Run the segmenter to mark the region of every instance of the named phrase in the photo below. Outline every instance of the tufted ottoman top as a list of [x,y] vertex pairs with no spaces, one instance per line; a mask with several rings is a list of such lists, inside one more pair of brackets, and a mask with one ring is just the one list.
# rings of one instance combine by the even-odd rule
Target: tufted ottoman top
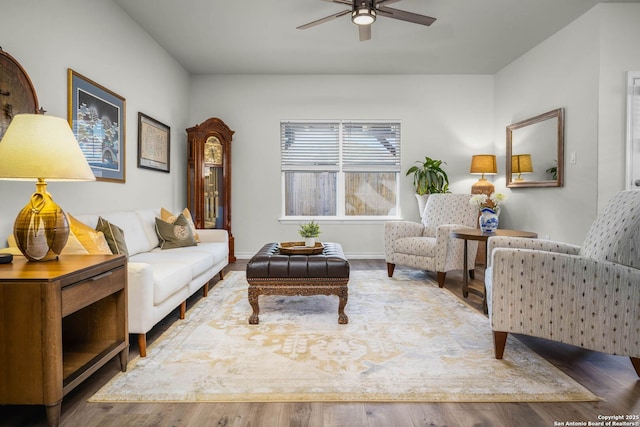
[[281,254],[277,242],[267,244],[251,258],[246,267],[246,277],[250,284],[252,280],[265,279],[308,278],[312,279],[331,278],[349,279],[349,262],[343,252],[340,243],[323,242],[324,249],[321,254],[305,255],[291,255]]

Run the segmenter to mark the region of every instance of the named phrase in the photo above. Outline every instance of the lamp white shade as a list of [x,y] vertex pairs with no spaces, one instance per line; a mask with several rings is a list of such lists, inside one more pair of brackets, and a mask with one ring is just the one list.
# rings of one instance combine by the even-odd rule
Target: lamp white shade
[[0,179],[7,180],[32,180],[45,179],[49,181],[94,181],[95,177],[67,121],[61,118],[36,114],[18,114],[13,118],[0,143]]

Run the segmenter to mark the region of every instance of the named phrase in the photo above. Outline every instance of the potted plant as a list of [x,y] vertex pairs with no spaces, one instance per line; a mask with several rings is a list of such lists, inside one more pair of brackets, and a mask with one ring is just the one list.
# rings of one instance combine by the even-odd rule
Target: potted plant
[[320,233],[320,226],[312,220],[311,222],[305,224],[301,224],[298,231],[301,237],[305,238],[305,246],[310,247],[315,247],[315,239]]
[[426,156],[424,161],[416,161],[417,165],[410,167],[405,176],[413,175],[413,184],[415,188],[419,207],[421,217],[426,203],[426,199],[429,194],[440,193],[448,193],[449,181],[448,176],[441,165],[446,163],[441,160],[436,160]]

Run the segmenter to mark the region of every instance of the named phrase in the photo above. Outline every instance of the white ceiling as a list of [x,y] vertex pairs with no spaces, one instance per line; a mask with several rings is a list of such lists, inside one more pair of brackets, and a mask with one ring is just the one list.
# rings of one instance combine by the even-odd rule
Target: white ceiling
[[[391,7],[438,18],[431,27],[380,17],[372,26],[372,40],[359,42],[357,28],[348,15],[305,30],[296,30],[297,26],[347,9],[344,5],[317,0],[114,0],[188,71],[194,74],[486,74],[493,74],[583,14],[600,1],[596,0],[404,0],[394,3]],[[605,2],[639,3],[640,0],[610,0]]]

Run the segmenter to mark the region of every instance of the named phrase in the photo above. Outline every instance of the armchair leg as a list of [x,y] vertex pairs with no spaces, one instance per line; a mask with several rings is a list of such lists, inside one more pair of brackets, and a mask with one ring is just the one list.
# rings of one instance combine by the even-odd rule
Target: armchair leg
[[494,345],[495,359],[502,359],[504,351],[508,334],[509,333],[505,332],[493,331]]
[[635,370],[636,374],[640,377],[640,358],[630,357],[631,362]]
[[445,280],[446,272],[437,272],[437,281],[440,288],[443,288]]
[[472,279],[472,281],[475,277],[475,271],[476,270],[472,269],[468,271],[470,279]]
[[388,277],[392,277],[395,268],[395,264],[389,263],[387,263],[387,269]]

